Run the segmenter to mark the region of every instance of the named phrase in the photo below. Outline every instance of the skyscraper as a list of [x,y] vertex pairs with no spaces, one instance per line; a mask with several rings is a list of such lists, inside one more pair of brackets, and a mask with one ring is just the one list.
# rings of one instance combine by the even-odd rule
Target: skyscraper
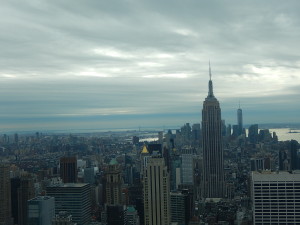
[[193,162],[194,154],[193,149],[189,148],[185,148],[187,149],[182,149],[181,158],[182,159],[181,168],[182,184],[193,184],[193,170],[194,170],[193,166]]
[[237,119],[238,131],[238,135],[241,135],[243,132],[243,124],[242,109],[241,110],[240,105],[238,110],[237,108]]
[[61,158],[60,159],[60,176],[62,179],[64,183],[76,183],[77,181],[77,158],[75,157],[63,157]]
[[152,156],[148,162],[144,179],[144,207],[145,225],[170,225],[170,192],[169,175],[166,167],[163,158],[158,156]]
[[10,176],[9,178],[10,172],[10,167],[7,165],[1,165],[0,163],[0,225],[6,225],[10,224],[11,218],[11,207],[10,190],[11,192],[10,185]]
[[105,190],[106,204],[111,205],[122,205],[122,182],[121,169],[115,158],[113,158],[110,162],[107,170],[105,174]]
[[27,201],[35,197],[35,193],[34,182],[33,178],[29,175],[25,175],[21,177],[20,186],[18,189],[18,224],[21,225],[29,225],[28,220],[28,205]]
[[209,73],[210,77],[209,84],[209,90],[208,95],[203,103],[202,118],[203,158],[203,170],[202,193],[204,198],[220,198],[224,197],[224,188],[225,184],[224,180],[223,155],[222,134],[222,130],[221,109],[218,101],[215,97],[213,93],[213,84],[211,78],[211,69],[209,65]]
[[254,124],[254,125],[249,126],[248,132],[248,136],[250,143],[255,144],[257,143],[258,139],[258,124]]

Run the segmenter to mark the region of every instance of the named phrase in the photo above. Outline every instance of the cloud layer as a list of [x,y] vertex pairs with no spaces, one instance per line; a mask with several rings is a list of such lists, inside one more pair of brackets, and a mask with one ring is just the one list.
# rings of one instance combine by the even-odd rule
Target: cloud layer
[[300,17],[298,11],[300,4],[297,0],[286,2],[276,0],[271,3],[259,1],[198,1],[194,0],[184,1],[104,1],[92,0],[81,2],[55,0],[51,1],[22,1],[13,0],[3,2],[0,11],[0,105],[0,132],[9,129],[58,129],[100,127],[111,128],[156,125],[179,125],[185,122],[201,122],[202,102],[207,95],[208,61],[211,60],[215,94],[220,101],[223,112],[223,118],[230,123],[236,123],[236,110],[239,100],[244,111],[244,123],[283,122],[300,122],[298,114],[300,106],[297,102],[300,96],[300,59],[299,55]]

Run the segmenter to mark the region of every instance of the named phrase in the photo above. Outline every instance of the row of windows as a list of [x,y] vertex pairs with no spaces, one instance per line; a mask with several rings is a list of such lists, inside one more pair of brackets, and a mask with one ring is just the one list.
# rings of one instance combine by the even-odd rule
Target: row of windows
[[299,209],[297,209],[290,207],[292,208],[286,207],[288,208],[267,208],[269,209],[263,208],[255,208],[255,210],[253,211],[258,212],[262,212],[266,213],[264,212],[268,213],[270,212],[275,213],[279,212],[284,213],[284,214],[288,212],[292,213],[296,213],[296,211],[298,215],[299,213]]
[[291,182],[283,183],[278,183],[274,182],[276,183],[255,183],[254,186],[300,186],[300,182],[294,182],[296,183]]

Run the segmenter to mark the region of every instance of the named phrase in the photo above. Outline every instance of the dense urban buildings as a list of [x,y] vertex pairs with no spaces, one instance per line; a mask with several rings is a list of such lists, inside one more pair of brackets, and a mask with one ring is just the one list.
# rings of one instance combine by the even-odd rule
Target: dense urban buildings
[[[115,131],[71,134],[45,133],[20,134],[16,133],[3,134],[0,138],[0,225],[31,225],[35,224],[70,225],[154,225],[158,224],[201,225],[207,224],[237,225],[264,224],[296,224],[299,218],[299,188],[300,146],[297,140],[280,141],[280,135],[273,129],[256,124],[244,126],[242,112],[239,106],[237,124],[227,124],[221,113],[220,104],[214,95],[210,67],[209,93],[203,103],[202,123],[186,123],[175,128],[164,129]],[[298,131],[287,129],[285,135],[292,135],[297,139]]]
[[203,197],[208,198],[221,198],[225,196],[224,166],[223,159],[222,127],[221,110],[218,100],[215,97],[213,91],[213,84],[211,78],[211,68],[209,67],[210,80],[209,81],[209,90],[208,95],[203,104],[202,117],[202,125],[203,159],[203,178],[202,185]]

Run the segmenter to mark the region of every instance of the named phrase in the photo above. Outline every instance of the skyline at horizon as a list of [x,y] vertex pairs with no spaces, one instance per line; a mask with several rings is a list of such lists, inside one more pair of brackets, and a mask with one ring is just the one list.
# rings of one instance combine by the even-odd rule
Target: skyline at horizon
[[300,104],[296,104],[300,96],[300,64],[298,51],[300,30],[300,17],[296,9],[300,7],[300,2],[293,0],[289,4],[278,1],[272,5],[258,1],[215,1],[205,2],[192,0],[187,3],[179,2],[140,1],[130,0],[118,3],[90,0],[83,3],[73,4],[69,1],[25,1],[21,3],[14,0],[9,2],[4,2],[0,10],[3,19],[0,23],[0,47],[0,132],[10,131],[45,130],[110,129],[141,127],[173,127],[188,123],[201,123],[201,110],[208,91],[207,83],[209,79],[208,61],[211,60],[214,92],[220,103],[222,110],[222,118],[228,124],[237,124],[237,111],[240,101],[243,112],[243,124],[288,123],[300,123]]

